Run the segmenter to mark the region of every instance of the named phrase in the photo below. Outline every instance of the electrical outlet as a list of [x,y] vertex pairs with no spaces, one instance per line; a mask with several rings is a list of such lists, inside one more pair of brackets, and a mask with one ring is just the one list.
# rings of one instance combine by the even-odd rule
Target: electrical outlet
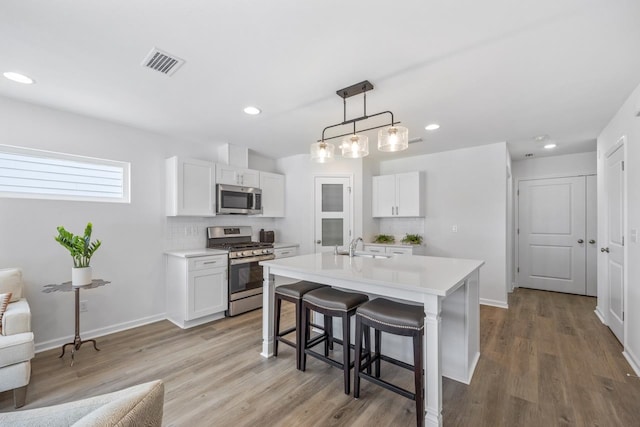
[[80,306],[79,304],[80,312],[87,312],[88,310],[88,301],[86,300],[82,300],[84,301],[80,301]]
[[457,225],[453,225],[452,228],[452,232],[457,233],[458,231],[458,227]]

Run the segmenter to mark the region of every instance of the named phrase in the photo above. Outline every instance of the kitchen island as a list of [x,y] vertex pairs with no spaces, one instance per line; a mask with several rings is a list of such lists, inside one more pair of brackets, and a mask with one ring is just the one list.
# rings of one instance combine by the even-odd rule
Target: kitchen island
[[318,253],[262,262],[264,279],[263,286],[263,336],[262,357],[273,357],[274,335],[273,309],[274,303],[275,275],[325,284],[344,289],[403,300],[424,305],[425,317],[424,363],[425,369],[425,426],[442,426],[442,375],[466,383],[470,383],[479,355],[479,269],[485,262],[476,260],[404,255],[387,258],[352,257],[330,253]]

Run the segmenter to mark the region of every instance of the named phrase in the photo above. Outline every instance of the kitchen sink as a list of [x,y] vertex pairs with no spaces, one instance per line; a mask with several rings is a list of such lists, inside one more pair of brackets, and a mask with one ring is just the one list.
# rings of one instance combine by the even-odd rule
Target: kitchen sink
[[[359,251],[354,252],[354,256],[358,257],[373,258],[379,258],[388,259],[392,257],[394,255],[390,254],[384,254],[369,252]],[[338,254],[348,256],[348,252],[339,251]]]

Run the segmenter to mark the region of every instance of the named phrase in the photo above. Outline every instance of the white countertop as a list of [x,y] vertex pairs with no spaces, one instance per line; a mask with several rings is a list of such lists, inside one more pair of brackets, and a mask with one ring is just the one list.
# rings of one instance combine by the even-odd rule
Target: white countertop
[[164,254],[177,257],[187,258],[203,256],[218,255],[227,255],[228,251],[216,249],[199,248],[197,249],[184,250],[166,251]]
[[299,247],[299,243],[290,243],[278,242],[273,244],[274,249],[284,248],[289,247]]
[[301,277],[307,280],[313,280],[313,275],[319,278],[362,283],[389,288],[395,288],[442,296],[446,296],[454,292],[464,279],[474,271],[484,264],[484,261],[464,259],[423,256],[402,255],[389,258],[381,258],[351,257],[328,252],[259,262],[261,265],[270,267],[272,274],[285,273],[308,277]]

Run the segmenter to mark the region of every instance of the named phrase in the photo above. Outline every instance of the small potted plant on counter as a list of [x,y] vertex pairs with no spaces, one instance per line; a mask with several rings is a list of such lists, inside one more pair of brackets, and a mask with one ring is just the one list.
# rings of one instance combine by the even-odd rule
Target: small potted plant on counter
[[411,234],[407,233],[401,242],[404,244],[413,245],[421,245],[423,240],[422,236],[418,234]]
[[395,243],[395,237],[392,235],[379,234],[374,237],[374,239],[373,243],[386,244],[390,244]]
[[62,226],[57,226],[58,235],[54,239],[70,252],[73,260],[72,277],[72,286],[84,286],[92,283],[92,270],[90,266],[90,262],[91,258],[95,252],[101,245],[101,240],[96,240],[91,243],[92,225],[89,221],[84,232],[84,236],[78,236],[68,231]]

